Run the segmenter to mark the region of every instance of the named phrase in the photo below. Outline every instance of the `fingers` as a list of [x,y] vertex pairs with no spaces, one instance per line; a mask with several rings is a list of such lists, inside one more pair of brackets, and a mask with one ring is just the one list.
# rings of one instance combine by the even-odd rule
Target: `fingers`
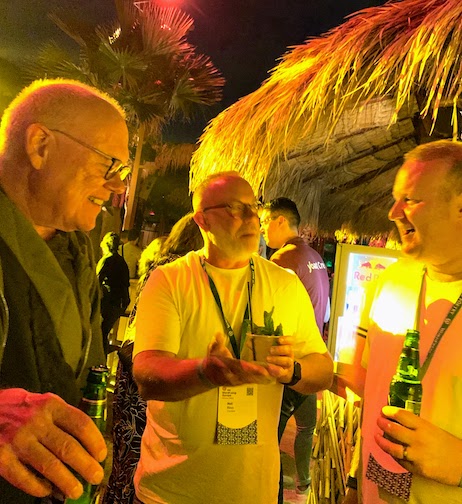
[[226,341],[222,333],[216,333],[216,335],[208,346],[207,355],[213,355],[225,357],[232,358],[232,354],[226,346]]
[[[60,487],[60,481],[69,480],[70,473],[60,461],[61,461],[81,475],[85,480],[92,484],[99,484],[102,480],[104,476],[104,472],[101,466],[81,445],[75,438],[65,433],[56,427],[51,427],[48,431],[46,436],[41,439],[42,444],[51,452],[47,458],[47,463],[43,465],[43,469],[33,466],[58,487],[67,495],[67,491],[72,490],[70,480],[66,488]],[[72,483],[75,487],[75,478],[72,476]]]
[[0,476],[2,477],[11,484],[26,493],[35,497],[44,497],[51,494],[52,488],[49,482],[46,481],[39,478],[29,470],[21,463],[19,461],[8,446],[2,446],[0,449]]
[[[81,411],[67,404],[60,398],[52,394],[35,394],[17,389],[11,389],[1,396],[7,401],[0,403],[0,423],[3,427],[0,431],[0,474],[11,483],[30,494],[39,497],[50,494],[52,483],[66,495],[76,499],[82,493],[82,486],[67,466],[75,470],[91,483],[96,484],[102,480],[103,471],[97,460],[103,460],[107,452],[103,437],[91,419]],[[48,481],[41,480],[40,475],[44,476]],[[40,476],[35,475],[34,470],[38,472]]]
[[233,386],[248,383],[268,383],[273,379],[268,371],[264,366],[254,363],[232,358],[218,358],[214,356],[207,358],[204,365],[204,369],[208,378],[214,383],[221,386]]
[[382,409],[382,415],[387,418],[391,418],[400,424],[410,429],[416,429],[419,423],[420,418],[413,413],[409,411],[399,408],[392,406],[384,406]]
[[58,458],[43,445],[38,442],[28,442],[25,435],[20,434],[15,441],[15,450],[19,461],[31,467],[53,484],[65,495],[75,498],[81,494],[83,489],[81,484],[77,479],[59,458]]
[[410,447],[405,445],[394,443],[380,434],[375,434],[374,438],[378,446],[384,451],[390,455],[403,467],[409,471],[413,472],[414,468],[414,465],[412,461],[412,451]]
[[[70,434],[83,445],[83,446],[93,458],[100,462],[104,460],[107,454],[107,448],[103,436],[94,423],[87,415],[78,409],[71,406],[63,402],[53,413],[54,422],[57,427]],[[71,449],[76,450],[76,444],[66,444],[66,449]],[[81,450],[78,450],[79,455],[83,453]]]

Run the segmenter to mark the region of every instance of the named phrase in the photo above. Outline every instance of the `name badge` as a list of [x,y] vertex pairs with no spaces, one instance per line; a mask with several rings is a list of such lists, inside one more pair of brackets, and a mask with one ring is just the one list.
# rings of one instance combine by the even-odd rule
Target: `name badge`
[[217,443],[227,445],[244,445],[257,444],[257,390],[258,388],[256,384],[248,384],[232,387],[219,387],[218,413],[217,434]]

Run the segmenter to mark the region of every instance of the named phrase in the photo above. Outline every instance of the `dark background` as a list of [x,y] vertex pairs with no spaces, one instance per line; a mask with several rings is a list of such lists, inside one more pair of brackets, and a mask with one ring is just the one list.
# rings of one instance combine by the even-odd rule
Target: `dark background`
[[[157,0],[159,4],[178,6],[187,11],[195,20],[195,27],[188,40],[197,47],[199,51],[210,56],[215,65],[220,69],[226,80],[223,100],[221,104],[198,113],[196,120],[188,124],[172,124],[164,135],[167,140],[194,142],[200,134],[207,121],[241,97],[257,89],[289,46],[303,43],[307,38],[319,35],[340,24],[348,14],[367,7],[383,4],[385,0]],[[84,19],[91,19],[101,24],[115,19],[115,8],[112,0],[0,0],[0,56],[16,60],[25,56],[32,56],[39,45],[52,38],[71,48],[75,46],[46,16],[56,4],[62,8],[77,3]]]

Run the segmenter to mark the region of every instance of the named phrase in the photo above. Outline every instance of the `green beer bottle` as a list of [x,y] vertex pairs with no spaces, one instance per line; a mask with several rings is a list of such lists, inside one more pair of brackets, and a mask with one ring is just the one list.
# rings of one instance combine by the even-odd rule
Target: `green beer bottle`
[[420,415],[422,396],[422,385],[419,375],[420,369],[419,346],[419,331],[415,330],[408,330],[406,334],[404,344],[399,359],[397,370],[390,383],[388,403],[389,405],[403,408],[412,412],[417,415]]
[[[96,366],[89,369],[88,375],[86,384],[80,404],[80,409],[90,416],[100,431],[104,434],[106,429],[107,401],[106,386],[107,388],[107,379],[109,371],[106,366]],[[92,485],[86,481],[82,481],[84,491],[80,498],[76,499],[66,499],[65,504],[92,504],[96,496],[96,491],[99,485]]]

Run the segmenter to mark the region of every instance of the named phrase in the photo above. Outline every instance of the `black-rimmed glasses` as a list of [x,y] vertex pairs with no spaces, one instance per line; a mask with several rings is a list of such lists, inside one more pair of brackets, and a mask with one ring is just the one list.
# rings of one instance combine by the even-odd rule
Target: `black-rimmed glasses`
[[250,204],[239,202],[231,202],[231,203],[215,205],[202,209],[202,212],[204,212],[215,209],[226,209],[230,216],[237,218],[243,218],[247,212],[258,216],[262,208],[262,204],[259,202],[257,202]]
[[131,163],[124,164],[120,159],[113,157],[77,138],[73,136],[68,133],[58,129],[54,129],[48,128],[51,132],[57,132],[63,135],[77,143],[82,146],[94,152],[111,161],[111,163],[106,172],[104,176],[104,180],[109,180],[118,174],[122,182],[131,172]]

